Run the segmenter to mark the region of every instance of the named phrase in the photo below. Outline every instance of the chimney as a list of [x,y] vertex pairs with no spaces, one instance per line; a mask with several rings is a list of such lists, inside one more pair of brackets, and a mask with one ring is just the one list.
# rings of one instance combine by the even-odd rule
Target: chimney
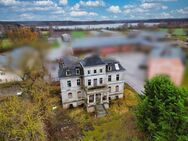
[[59,62],[59,68],[63,68],[64,67],[64,63],[63,59],[60,59]]

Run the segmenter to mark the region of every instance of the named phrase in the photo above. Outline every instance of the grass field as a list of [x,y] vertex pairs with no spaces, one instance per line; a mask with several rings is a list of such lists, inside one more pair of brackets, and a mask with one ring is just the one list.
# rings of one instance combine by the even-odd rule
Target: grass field
[[183,79],[182,86],[186,87],[188,90],[188,61],[187,59],[185,70]]
[[183,40],[184,42],[187,38],[186,34],[187,34],[188,29],[186,28],[160,28],[159,31],[168,33],[172,34],[172,36],[176,39]]
[[161,32],[165,32],[168,33],[168,29],[166,28],[161,28],[159,29]]
[[2,44],[3,49],[4,48],[8,48],[12,46],[12,44],[10,40],[8,39],[3,39]]
[[71,35],[73,39],[80,38],[82,38],[86,36],[86,32],[82,31],[74,31],[70,33],[72,34]]
[[[147,140],[143,133],[139,131],[137,127],[136,120],[134,113],[134,107],[138,104],[139,100],[138,96],[134,90],[128,86],[126,86],[125,90],[125,94],[123,99],[119,99],[114,101],[110,104],[110,108],[106,111],[108,112],[107,116],[100,118],[95,118],[94,114],[87,113],[85,109],[82,107],[66,110],[63,112],[58,114],[57,119],[55,119],[52,123],[56,125],[54,126],[53,124],[53,128],[56,132],[53,133],[53,131],[49,132],[53,135],[52,140],[56,141],[64,140],[68,140],[97,141],[108,141],[106,140],[113,141],[143,141]],[[63,132],[57,132],[62,130],[63,127]]]
[[176,28],[174,29],[173,30],[173,35],[178,36],[185,36],[186,34],[186,33],[185,29],[181,28]]
[[51,45],[52,48],[59,48],[60,46],[57,40],[55,40]]
[[49,36],[49,31],[41,31],[41,34],[44,36]]
[[82,125],[80,125],[83,129],[84,125],[89,123],[91,124],[93,128],[92,130],[84,131],[83,141],[102,141],[106,140],[115,141],[123,141],[127,140],[134,141],[138,141],[145,140],[144,134],[140,132],[136,126],[136,121],[133,110],[134,106],[138,104],[139,99],[137,95],[131,88],[127,86],[125,90],[125,96],[123,99],[115,100],[115,101],[111,103],[110,107],[108,110],[108,114],[106,117],[98,118],[94,118],[93,116],[89,116],[83,109],[78,109],[75,111],[70,112],[70,116],[76,121]]

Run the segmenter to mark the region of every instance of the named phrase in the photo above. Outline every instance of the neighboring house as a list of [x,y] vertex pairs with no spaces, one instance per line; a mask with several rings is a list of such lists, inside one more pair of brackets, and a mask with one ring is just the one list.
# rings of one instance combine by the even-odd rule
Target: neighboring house
[[168,75],[171,79],[176,85],[180,85],[183,78],[184,72],[184,55],[181,49],[177,47],[166,47],[164,48],[158,48],[154,49],[151,53],[151,55],[148,62],[148,75],[149,79],[156,75],[163,74]]
[[91,55],[82,60],[78,60],[77,58],[71,56],[67,57],[65,57],[60,61],[59,66],[59,74],[61,89],[62,104],[64,108],[75,107],[79,106],[80,105],[86,105],[87,109],[88,112],[92,112],[95,110],[95,106],[98,104],[102,104],[105,108],[109,108],[109,102],[110,100],[123,97],[124,90],[124,86],[123,73],[125,70],[118,61],[110,59],[102,59],[100,56],[96,55]]
[[65,42],[70,42],[71,41],[71,37],[70,34],[66,33],[65,33],[61,35],[62,40]]
[[17,81],[21,81],[21,78],[17,75],[9,71],[6,71],[1,69],[0,72],[0,83],[4,83]]

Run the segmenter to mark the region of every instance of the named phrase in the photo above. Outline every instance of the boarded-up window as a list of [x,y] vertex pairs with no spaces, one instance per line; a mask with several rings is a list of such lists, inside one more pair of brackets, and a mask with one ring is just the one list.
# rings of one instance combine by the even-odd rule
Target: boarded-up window
[[119,87],[120,86],[116,85],[116,92],[119,92]]
[[68,93],[68,98],[71,99],[72,97],[72,93]]
[[78,96],[78,99],[82,99],[83,97],[81,91],[79,91],[77,92]]

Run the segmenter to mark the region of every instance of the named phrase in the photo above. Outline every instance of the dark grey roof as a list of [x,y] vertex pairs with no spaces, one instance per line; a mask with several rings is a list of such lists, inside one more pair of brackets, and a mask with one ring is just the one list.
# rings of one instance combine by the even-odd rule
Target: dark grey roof
[[180,47],[175,47],[169,46],[167,47],[163,48],[165,47],[155,48],[154,48],[151,53],[151,57],[154,58],[177,58],[181,59],[182,62],[186,61],[185,60],[185,55]]
[[[63,58],[59,63],[59,70],[58,75],[61,79],[63,77],[67,77],[82,76],[83,74],[83,68],[81,67],[86,67],[90,66],[90,67],[98,65],[105,65],[106,67],[106,72],[114,72],[123,71],[125,70],[119,62],[113,59],[103,59],[97,55],[96,54],[94,55],[89,56],[84,59],[80,61],[78,58],[70,56],[66,57]],[[78,69],[80,70],[80,74],[76,74],[76,69]],[[71,74],[67,76],[66,73],[68,70],[70,73]],[[111,68],[110,70],[108,69],[109,67]]]
[[[125,70],[121,64],[119,63],[120,62],[113,59],[103,59],[104,63],[105,61],[106,67],[106,72],[113,72],[124,71]],[[109,68],[110,66],[110,70]]]
[[95,54],[93,55],[91,55],[85,58],[80,62],[82,66],[86,67],[89,66],[103,65],[106,63],[98,56],[100,55]]
[[[81,66],[80,64],[80,60],[78,58],[71,56],[67,56],[63,58],[62,58],[59,63],[59,69],[58,76],[61,77],[66,77],[79,76],[83,75],[83,71]],[[79,69],[80,71],[80,73],[78,74],[76,73],[76,69]],[[68,70],[70,73],[71,74],[67,76],[66,73]]]

